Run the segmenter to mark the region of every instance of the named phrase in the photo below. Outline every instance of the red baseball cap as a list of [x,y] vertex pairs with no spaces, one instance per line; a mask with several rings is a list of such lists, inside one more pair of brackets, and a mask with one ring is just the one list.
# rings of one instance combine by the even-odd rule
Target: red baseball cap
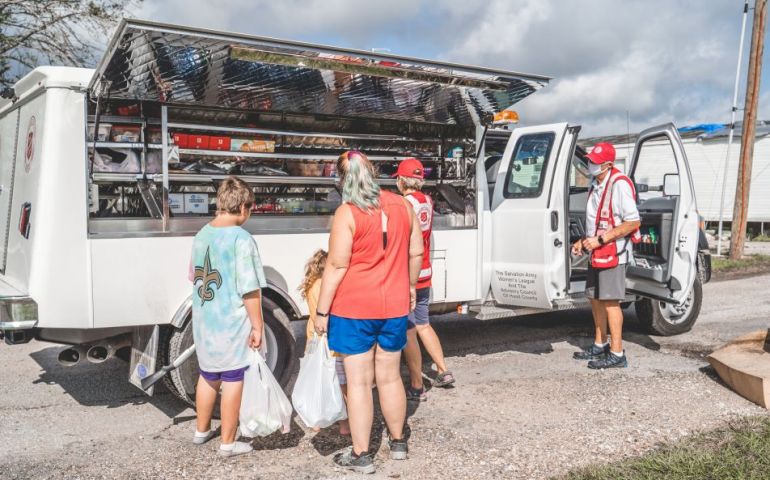
[[614,162],[616,158],[616,154],[614,146],[612,144],[603,142],[595,145],[592,150],[587,156],[587,157],[592,163],[601,165],[601,164],[609,162]]
[[397,171],[392,177],[404,177],[411,178],[424,179],[424,168],[422,163],[418,159],[414,158],[407,158],[402,161],[399,165]]

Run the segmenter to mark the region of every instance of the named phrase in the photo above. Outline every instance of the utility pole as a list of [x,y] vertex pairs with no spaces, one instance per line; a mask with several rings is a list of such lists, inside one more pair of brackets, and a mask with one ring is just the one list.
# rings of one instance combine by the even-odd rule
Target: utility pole
[[761,75],[768,0],[755,0],[754,15],[747,82],[741,142],[741,150],[732,222],[730,259],[740,259],[743,255],[747,224],[747,218],[752,167],[760,83]]

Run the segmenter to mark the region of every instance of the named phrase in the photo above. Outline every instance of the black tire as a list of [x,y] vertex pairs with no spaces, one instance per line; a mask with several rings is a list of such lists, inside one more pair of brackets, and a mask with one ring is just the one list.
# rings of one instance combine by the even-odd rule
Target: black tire
[[[292,375],[295,359],[295,341],[288,328],[289,317],[272,301],[268,298],[263,297],[263,315],[265,323],[265,337],[263,341],[267,342],[268,362],[272,369],[275,377],[284,387]],[[189,405],[194,407],[195,401],[195,388],[199,374],[199,367],[195,353],[191,358],[177,369],[170,372],[164,379],[165,384],[173,394]],[[192,319],[188,318],[181,328],[172,329],[161,344],[160,358],[164,365],[169,364],[190,346],[193,344]]]
[[664,336],[672,336],[687,332],[692,328],[698,318],[702,303],[702,283],[700,278],[696,277],[690,294],[682,307],[676,307],[668,306],[662,302],[649,299],[640,299],[635,302],[635,310],[640,323],[646,332],[650,334]]

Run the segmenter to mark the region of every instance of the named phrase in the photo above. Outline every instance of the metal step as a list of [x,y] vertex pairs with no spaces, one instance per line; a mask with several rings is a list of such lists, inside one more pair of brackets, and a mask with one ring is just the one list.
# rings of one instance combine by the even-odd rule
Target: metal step
[[475,318],[479,320],[492,320],[515,317],[525,315],[548,312],[552,310],[550,310],[526,307],[520,307],[510,308],[502,307],[490,304],[484,304],[486,305],[472,306],[468,309],[475,314]]

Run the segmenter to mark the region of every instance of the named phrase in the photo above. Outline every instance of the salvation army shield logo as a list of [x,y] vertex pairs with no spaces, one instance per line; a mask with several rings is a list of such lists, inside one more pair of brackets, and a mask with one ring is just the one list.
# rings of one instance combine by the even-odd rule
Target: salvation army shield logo
[[35,153],[35,142],[36,124],[36,120],[34,116],[32,116],[29,121],[27,130],[25,147],[24,154],[25,168],[25,172],[29,173]]

